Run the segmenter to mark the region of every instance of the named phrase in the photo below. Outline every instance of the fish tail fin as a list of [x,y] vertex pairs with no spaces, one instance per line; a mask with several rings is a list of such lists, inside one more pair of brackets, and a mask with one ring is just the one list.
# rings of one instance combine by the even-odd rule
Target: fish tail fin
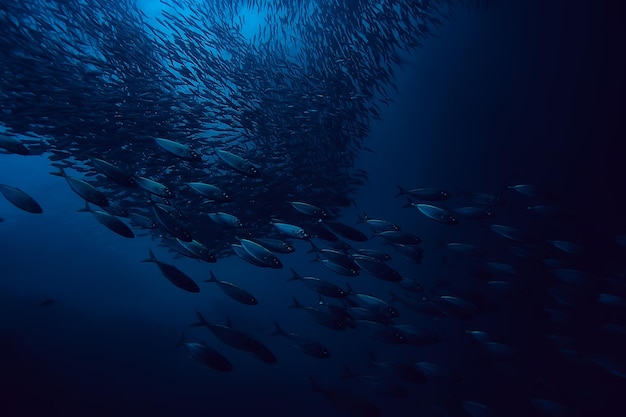
[[293,273],[292,277],[287,280],[287,281],[291,281],[300,280],[302,277],[292,268],[291,267],[292,275]]
[[343,365],[343,373],[341,379],[344,380],[348,379],[352,379],[356,378],[356,374],[352,371],[348,367],[347,365]]
[[271,332],[271,336],[280,335],[284,335],[286,334],[283,329],[282,329],[277,321],[274,322],[276,329],[272,334]]
[[218,282],[218,281],[213,272],[214,271],[210,271],[210,278],[206,280],[203,281],[205,282]]
[[91,212],[91,210],[87,201],[85,199],[85,207],[77,210],[77,212]]
[[209,326],[209,324],[199,311],[196,311],[196,314],[198,318],[198,322],[194,323],[193,323],[189,326],[194,327]]
[[153,253],[151,249],[149,249],[149,258],[147,259],[142,260],[141,262],[155,262],[157,261],[156,258]]
[[304,308],[304,306],[294,297],[292,297],[293,303],[294,304],[288,307],[290,308]]
[[398,196],[406,195],[407,193],[407,192],[404,188],[397,184],[396,183],[396,187],[398,188],[398,191],[395,197],[400,197]]

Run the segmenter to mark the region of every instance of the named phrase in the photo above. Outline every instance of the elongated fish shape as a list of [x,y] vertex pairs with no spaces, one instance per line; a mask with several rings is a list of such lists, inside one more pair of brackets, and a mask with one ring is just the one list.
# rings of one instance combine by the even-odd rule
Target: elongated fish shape
[[289,242],[278,239],[270,238],[256,238],[255,241],[273,252],[277,253],[286,254],[293,253],[295,250],[294,246]]
[[292,297],[293,303],[289,308],[300,309],[304,310],[306,312],[315,320],[321,325],[330,329],[337,330],[346,330],[346,322],[338,318],[322,305],[312,306],[304,306],[294,297]]
[[384,262],[372,257],[358,254],[354,254],[350,256],[358,266],[361,269],[375,277],[386,281],[397,282],[402,281],[402,276],[396,271]]
[[310,356],[317,358],[330,358],[331,354],[329,350],[321,344],[313,340],[307,338],[296,333],[287,332],[282,329],[278,322],[274,322],[276,329],[271,335],[273,336],[278,335],[283,336],[290,340],[291,344],[300,351]]
[[216,283],[222,292],[232,299],[240,303],[247,305],[257,305],[258,303],[257,299],[250,293],[234,284],[229,282],[218,280],[217,279],[212,271],[210,271],[210,278],[204,282]]
[[65,178],[68,184],[72,190],[86,201],[101,207],[105,207],[109,205],[109,201],[103,193],[90,184],[82,180],[66,174],[63,167],[59,167],[59,172],[50,174]]
[[259,261],[251,255],[239,244],[230,244],[231,248],[235,254],[245,261],[253,265],[261,267],[269,267],[264,263]]
[[178,243],[188,251],[195,257],[206,262],[212,263],[216,263],[216,257],[206,246],[195,240],[193,240],[190,242],[186,242],[178,238],[177,239]]
[[120,168],[108,162],[101,159],[95,158],[90,158],[90,160],[95,169],[116,183],[123,186],[131,188],[136,188],[137,184],[133,176],[127,173]]
[[281,233],[287,236],[300,239],[307,239],[311,236],[306,232],[301,227],[290,224],[280,222],[276,222],[272,221],[272,225]]
[[293,201],[294,202],[289,202],[292,207],[297,211],[312,217],[320,219],[326,219],[329,215],[325,210],[321,208],[308,203],[303,202],[299,202]]
[[358,223],[364,223],[371,228],[373,232],[395,231],[399,231],[401,230],[400,226],[388,221],[379,219],[375,219],[371,218],[365,213],[364,213],[358,217]]
[[250,254],[253,258],[267,266],[275,269],[279,269],[283,267],[279,259],[270,251],[268,249],[257,243],[247,239],[239,239],[240,243],[244,250]]
[[354,241],[363,242],[368,240],[367,236],[357,229],[343,223],[336,221],[327,221],[323,223],[331,228],[334,232],[347,239]]
[[12,204],[16,207],[27,212],[35,214],[39,214],[43,212],[41,206],[29,195],[20,189],[18,188],[3,184],[0,184],[0,193]]
[[176,237],[185,242],[192,242],[193,240],[191,234],[184,225],[180,222],[174,217],[166,210],[162,208],[158,205],[152,205],[152,209],[157,223],[162,229]]
[[454,225],[458,223],[458,220],[454,217],[450,211],[442,208],[427,204],[422,204],[410,203],[413,205],[423,214],[431,219],[444,224]]
[[7,135],[3,133],[0,133],[0,148],[12,153],[23,155],[29,155],[30,152],[27,147],[18,140],[11,136]]
[[201,161],[201,157],[199,153],[188,146],[177,142],[166,139],[160,138],[155,138],[155,143],[163,149],[171,154],[186,160],[193,161]]
[[447,191],[435,188],[419,188],[407,190],[398,185],[396,185],[398,189],[398,194],[397,192],[396,197],[404,195],[410,196],[420,200],[427,201],[443,201],[449,199],[451,196]]
[[174,198],[174,193],[170,188],[165,185],[153,180],[144,177],[138,176],[133,177],[139,187],[148,192],[164,198]]
[[209,213],[208,215],[210,219],[219,224],[235,228],[243,227],[242,222],[235,216],[227,213],[221,212],[216,212],[214,213]]
[[190,182],[186,184],[195,191],[200,194],[208,198],[213,201],[226,202],[231,201],[232,197],[228,193],[224,192],[221,188],[213,185],[200,182]]
[[264,345],[259,341],[250,335],[246,333],[233,328],[229,318],[227,325],[221,325],[208,322],[199,312],[196,312],[199,320],[191,326],[201,326],[206,327],[219,339],[224,343],[229,345],[237,349],[249,352],[265,363],[276,363],[277,361],[273,353]]
[[232,168],[241,173],[245,175],[254,178],[258,178],[262,176],[260,170],[251,163],[243,158],[227,151],[221,150],[216,150],[218,157],[225,163]]
[[183,333],[177,347],[184,347],[187,352],[192,358],[208,368],[223,372],[229,372],[233,370],[233,367],[226,357],[216,350],[203,343],[190,342],[186,342],[185,338]]
[[307,287],[321,295],[333,298],[339,298],[339,299],[347,297],[348,293],[340,287],[328,281],[322,280],[318,278],[314,277],[306,276],[300,276],[292,267],[292,277],[287,280],[290,281],[300,281],[304,283]]
[[135,238],[134,234],[130,228],[123,222],[117,217],[106,212],[101,211],[97,210],[92,210],[89,206],[87,202],[85,202],[85,208],[77,210],[80,212],[89,212],[95,217],[98,222],[106,227],[110,230],[121,236],[128,238]]
[[392,326],[373,321],[365,320],[356,320],[357,328],[362,331],[370,337],[383,343],[396,344],[401,344],[406,342],[406,338],[402,331]]
[[188,276],[176,267],[167,263],[161,261],[156,258],[151,250],[149,250],[149,258],[141,261],[142,262],[151,262],[156,264],[161,272],[173,285],[186,291],[194,293],[198,293],[200,290],[199,286]]

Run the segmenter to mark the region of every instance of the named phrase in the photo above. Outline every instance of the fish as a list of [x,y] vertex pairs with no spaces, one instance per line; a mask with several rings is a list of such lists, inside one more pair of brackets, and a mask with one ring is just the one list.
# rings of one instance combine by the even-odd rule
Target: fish
[[253,265],[261,267],[270,267],[262,262],[258,260],[254,257],[239,244],[231,244],[230,246],[234,253],[239,257],[245,261]]
[[152,204],[152,211],[156,220],[156,224],[165,231],[184,242],[191,242],[194,240],[189,230],[166,210],[157,204]]
[[130,238],[134,238],[135,236],[133,232],[125,223],[115,216],[103,211],[96,210],[92,210],[89,205],[87,201],[85,201],[85,207],[76,211],[81,212],[89,212],[95,217],[98,222],[106,227],[110,230],[119,235],[123,237]]
[[29,155],[30,153],[29,149],[23,144],[19,140],[12,136],[10,136],[5,133],[0,132],[0,148],[5,150],[11,153],[22,155]]
[[142,189],[152,194],[165,198],[173,198],[174,194],[172,190],[167,186],[156,181],[143,177],[135,175],[133,178],[136,184]]
[[330,312],[328,308],[324,308],[324,306],[304,306],[294,297],[292,297],[293,303],[289,308],[298,309],[302,309],[321,325],[330,329],[337,330],[346,330],[346,325],[345,321],[338,319],[335,315]]
[[364,213],[358,217],[358,223],[364,223],[371,228],[373,232],[396,231],[400,231],[401,227],[391,222],[385,220],[377,219],[370,218],[366,213]]
[[184,334],[183,333],[177,347],[184,347],[188,354],[195,360],[207,367],[222,372],[230,372],[233,370],[233,366],[229,360],[218,351],[210,347],[206,343],[186,342]]
[[56,166],[60,171],[51,173],[53,175],[65,178],[72,191],[88,202],[101,207],[106,207],[110,204],[106,196],[100,191],[90,184],[80,179],[66,174],[62,166]]
[[319,343],[296,333],[287,332],[282,329],[278,322],[274,322],[276,329],[271,335],[274,336],[278,335],[286,337],[290,341],[293,346],[302,352],[312,357],[325,359],[331,357],[331,353],[326,347]]
[[286,254],[293,253],[295,250],[294,246],[289,242],[278,239],[270,238],[255,238],[254,241],[258,243],[273,252],[277,253]]
[[325,221],[324,224],[329,226],[332,230],[334,232],[347,239],[354,241],[360,242],[364,242],[368,240],[367,236],[359,230],[338,221]]
[[297,211],[311,217],[319,219],[324,219],[329,217],[329,214],[323,209],[314,205],[308,203],[295,201],[292,201],[288,203]]
[[178,244],[184,248],[195,258],[211,263],[215,263],[217,260],[216,256],[204,245],[196,240],[192,240],[191,242],[187,242],[177,238]]
[[274,354],[263,344],[251,335],[233,328],[229,318],[226,325],[221,325],[208,322],[199,311],[195,311],[199,321],[190,325],[197,327],[207,327],[219,340],[228,345],[237,349],[249,352],[254,356],[263,362],[270,364],[276,364],[277,360]]
[[422,242],[422,239],[415,235],[407,232],[399,231],[386,231],[374,233],[374,236],[382,237],[387,241],[391,243],[399,244],[404,245],[416,245]]
[[356,320],[356,324],[358,329],[364,332],[373,339],[384,343],[393,344],[402,344],[406,342],[406,337],[402,331],[392,326],[373,321],[365,320]]
[[423,214],[429,218],[441,223],[450,225],[454,225],[458,224],[458,220],[454,217],[450,211],[442,208],[427,204],[418,204],[411,202],[409,203],[414,206]]
[[169,153],[185,160],[197,162],[202,160],[201,155],[196,151],[190,147],[174,141],[162,138],[154,138],[157,145]]
[[280,260],[270,251],[261,245],[253,241],[246,239],[239,239],[240,245],[248,254],[259,262],[271,268],[277,269],[281,269],[283,266]]
[[468,206],[463,207],[459,207],[450,209],[449,212],[457,217],[465,218],[470,219],[475,219],[484,220],[493,218],[495,214],[494,212],[488,209],[482,207]]
[[254,178],[261,178],[261,172],[258,167],[254,166],[253,164],[241,157],[227,151],[219,149],[215,151],[220,160],[221,160],[229,166],[239,172],[249,177]]
[[406,190],[397,184],[398,192],[395,197],[406,195],[423,201],[443,201],[447,200],[451,198],[451,194],[444,190],[435,188],[419,188],[408,190]]
[[212,271],[210,271],[210,279],[203,281],[206,282],[211,282],[216,283],[222,292],[232,299],[240,303],[247,305],[257,305],[258,303],[257,299],[251,294],[247,291],[229,282],[217,280],[217,279]]
[[39,214],[43,213],[42,207],[30,195],[18,188],[4,184],[0,184],[0,193],[12,204],[16,207],[24,211],[35,214]]
[[92,157],[90,160],[91,163],[97,171],[103,174],[110,179],[116,183],[125,187],[134,188],[138,187],[138,186],[134,178],[131,174],[127,173],[120,168],[108,162],[101,159]]
[[387,281],[396,282],[400,282],[403,278],[399,273],[384,262],[378,259],[372,257],[359,254],[352,254],[350,257],[360,269],[365,271],[377,278]]
[[307,276],[300,276],[292,267],[292,277],[287,280],[290,281],[300,281],[304,283],[307,287],[321,295],[327,296],[328,297],[341,299],[347,297],[348,293],[338,286],[328,281],[323,280],[315,277]]
[[308,239],[310,236],[304,229],[298,226],[286,223],[273,221],[270,223],[281,233],[285,235],[293,238],[302,239]]
[[243,223],[234,215],[222,212],[216,212],[214,213],[209,213],[208,215],[210,219],[219,224],[234,228],[238,228],[243,227]]
[[192,189],[198,193],[210,199],[211,201],[226,202],[232,201],[232,197],[228,193],[224,192],[221,188],[213,185],[200,182],[188,182],[187,185]]
[[158,260],[154,255],[151,249],[149,251],[149,258],[141,261],[142,262],[148,262],[155,263],[165,278],[177,287],[188,292],[195,293],[201,292],[199,286],[188,276],[173,265]]

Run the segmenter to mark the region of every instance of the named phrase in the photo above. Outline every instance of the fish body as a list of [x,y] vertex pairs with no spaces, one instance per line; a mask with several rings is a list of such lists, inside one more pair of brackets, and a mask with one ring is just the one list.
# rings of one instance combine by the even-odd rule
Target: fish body
[[30,153],[29,149],[18,140],[11,136],[7,135],[4,133],[0,133],[0,148],[5,150],[9,152],[21,155],[29,155]]
[[228,194],[218,187],[213,185],[200,182],[190,182],[186,184],[196,192],[208,198],[213,201],[226,202],[232,201],[232,197]]
[[137,185],[141,188],[149,193],[165,198],[174,198],[174,193],[170,188],[165,185],[153,180],[144,177],[138,176],[134,176],[133,178]]
[[402,281],[402,276],[384,262],[372,257],[358,254],[353,254],[351,257],[359,268],[367,272],[375,277],[386,281],[397,282]]
[[270,238],[256,238],[255,241],[266,248],[276,253],[286,254],[293,253],[295,250],[294,246],[289,242],[278,239]]
[[163,275],[174,285],[179,288],[189,292],[196,293],[200,291],[200,289],[194,281],[176,267],[161,261],[156,258],[151,250],[149,250],[149,258],[141,261],[144,262],[151,262],[156,264]]
[[329,215],[325,210],[321,208],[308,203],[302,202],[293,201],[289,203],[293,208],[299,212],[318,219],[326,219]]
[[205,246],[196,240],[192,240],[191,242],[187,242],[177,238],[178,243],[189,252],[193,255],[191,256],[209,263],[215,263],[216,259],[215,255]]
[[135,236],[133,232],[125,223],[115,216],[103,211],[96,210],[92,210],[89,206],[87,202],[85,202],[85,208],[78,210],[80,212],[89,212],[95,217],[98,222],[106,227],[110,230],[121,236],[128,238],[134,238]]
[[39,214],[43,213],[43,210],[39,204],[29,195],[27,193],[16,187],[11,186],[3,184],[0,184],[0,193],[12,204],[16,207],[24,211],[35,214]]
[[160,138],[155,138],[156,144],[163,149],[171,154],[186,160],[191,161],[201,161],[201,157],[199,153],[190,147],[177,142],[166,139]]
[[161,228],[175,237],[185,242],[192,242],[193,240],[191,234],[183,224],[174,217],[166,210],[158,205],[153,205],[152,208],[154,216],[155,216],[156,222]]
[[231,248],[235,254],[245,261],[253,265],[261,267],[269,267],[266,264],[258,260],[254,257],[239,244],[230,244]]
[[321,295],[333,298],[339,298],[339,299],[347,297],[348,293],[340,287],[328,281],[322,280],[318,278],[314,277],[306,276],[300,276],[292,267],[292,272],[293,274],[289,281],[293,281],[297,280],[303,282],[307,287]]
[[288,332],[284,331],[276,321],[275,324],[276,330],[271,335],[279,335],[287,338],[295,348],[308,355],[317,358],[331,358],[331,353],[326,347],[319,343],[296,333]]
[[247,176],[254,178],[261,178],[261,171],[251,163],[243,158],[227,151],[221,150],[216,150],[218,157],[225,163],[232,168],[241,173]]
[[452,196],[447,191],[435,188],[426,188],[428,187],[406,190],[397,184],[398,191],[399,190],[396,196],[400,196],[404,195],[412,197],[419,200],[432,202],[437,201],[444,201],[450,198]]
[[332,231],[345,238],[354,241],[363,242],[368,240],[367,236],[357,229],[345,224],[338,221],[327,221],[323,223],[329,226]]
[[233,370],[233,367],[226,357],[216,350],[203,343],[190,342],[186,342],[183,334],[177,347],[182,346],[192,358],[207,367],[222,372],[229,372]]
[[450,211],[442,208],[427,204],[420,204],[410,203],[413,205],[423,214],[428,217],[438,222],[445,224],[454,225],[458,223],[458,220],[454,217]]
[[211,270],[210,275],[210,279],[203,281],[206,282],[211,282],[216,283],[222,292],[232,299],[243,304],[248,305],[257,305],[258,303],[257,299],[253,295],[247,291],[229,282],[218,280],[215,276]]
[[63,168],[59,166],[59,172],[51,174],[65,178],[68,184],[72,190],[86,201],[101,207],[107,207],[110,203],[104,194],[89,183],[77,178],[66,174]]
[[270,251],[263,246],[257,243],[247,239],[239,239],[241,245],[244,250],[254,258],[258,261],[271,268],[278,269],[282,268],[282,264],[278,258]]
[[95,169],[116,183],[123,186],[131,188],[135,188],[138,186],[133,176],[125,172],[120,168],[108,162],[101,159],[95,158],[90,158],[90,160]]
[[226,213],[222,212],[216,212],[214,213],[209,213],[208,215],[210,219],[219,224],[234,228],[244,227],[242,223],[236,216]]
[[305,230],[298,226],[286,223],[280,222],[274,222],[273,220],[272,224],[279,232],[285,235],[293,238],[302,239],[308,239],[310,236]]

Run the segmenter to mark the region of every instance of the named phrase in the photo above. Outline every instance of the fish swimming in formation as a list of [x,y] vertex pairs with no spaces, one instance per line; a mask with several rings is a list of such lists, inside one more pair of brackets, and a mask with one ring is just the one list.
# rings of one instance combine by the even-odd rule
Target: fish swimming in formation
[[155,263],[165,278],[177,287],[189,292],[196,293],[200,292],[199,286],[188,276],[176,267],[170,264],[161,261],[156,258],[151,250],[149,250],[149,258],[141,261],[142,262],[148,262]]
[[210,347],[205,343],[187,342],[183,333],[177,347],[183,346],[190,356],[197,361],[207,367],[222,372],[229,372],[233,370],[233,366],[228,360],[228,359],[216,350]]
[[71,189],[78,195],[86,201],[101,207],[105,207],[109,206],[109,202],[106,196],[92,185],[78,178],[66,174],[64,168],[61,166],[56,166],[60,171],[51,173],[53,175],[65,178]]
[[221,160],[229,166],[239,172],[247,176],[254,178],[261,178],[261,172],[258,168],[248,161],[241,157],[227,151],[217,149],[216,153]]
[[132,230],[123,222],[118,218],[106,212],[91,209],[87,201],[85,201],[85,207],[77,211],[80,212],[88,212],[92,214],[96,219],[100,223],[106,227],[110,230],[121,236],[128,238],[134,238],[135,236]]
[[257,305],[258,303],[257,299],[251,294],[247,291],[241,288],[236,285],[229,282],[217,280],[217,279],[212,271],[210,271],[210,278],[203,282],[209,282],[216,283],[222,292],[232,299],[240,303],[247,305]]
[[200,154],[188,146],[179,143],[171,140],[160,138],[156,138],[154,139],[158,146],[171,154],[186,160],[191,161],[197,162],[202,160]]
[[0,184],[0,193],[10,202],[16,207],[21,209],[27,212],[35,214],[39,214],[43,213],[43,210],[39,204],[29,195],[23,191],[21,189],[4,184]]

